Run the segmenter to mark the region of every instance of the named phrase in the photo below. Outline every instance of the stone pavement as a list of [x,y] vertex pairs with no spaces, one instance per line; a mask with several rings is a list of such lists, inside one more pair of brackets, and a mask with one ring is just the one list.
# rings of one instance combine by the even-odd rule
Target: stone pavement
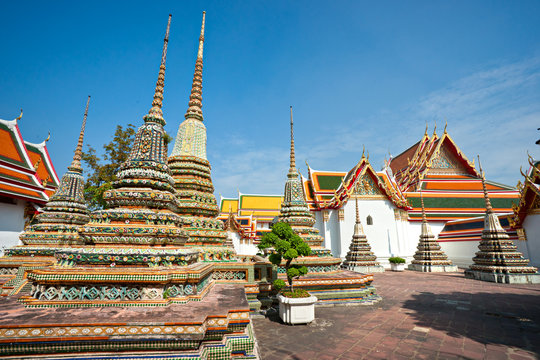
[[308,325],[287,326],[281,323],[277,314],[254,320],[254,327],[262,359],[476,359],[538,359],[540,355],[540,285],[510,285],[490,283],[464,278],[463,270],[458,273],[442,273],[388,272],[375,275],[374,285],[384,300],[372,306],[320,307],[315,309],[316,320]]

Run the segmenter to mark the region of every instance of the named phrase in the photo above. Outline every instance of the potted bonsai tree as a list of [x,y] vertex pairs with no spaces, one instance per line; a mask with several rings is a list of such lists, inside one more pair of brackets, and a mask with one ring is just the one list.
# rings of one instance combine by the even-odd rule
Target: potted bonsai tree
[[387,260],[389,260],[391,266],[391,270],[394,271],[404,271],[405,267],[405,259],[404,259],[400,257],[391,257]]
[[282,291],[286,286],[285,282],[281,279],[276,279],[273,284],[274,288],[278,291],[279,311],[280,317],[285,323],[294,324],[308,323],[314,320],[314,304],[318,301],[316,297],[311,295],[303,289],[297,288],[293,288],[293,280],[308,273],[307,267],[297,264],[293,264],[293,260],[301,256],[307,256],[311,254],[311,249],[305,241],[293,231],[289,224],[282,222],[278,222],[272,226],[272,231],[264,235],[259,245],[260,250],[268,249],[270,253],[269,259],[274,265],[284,267],[289,287],[289,291]]

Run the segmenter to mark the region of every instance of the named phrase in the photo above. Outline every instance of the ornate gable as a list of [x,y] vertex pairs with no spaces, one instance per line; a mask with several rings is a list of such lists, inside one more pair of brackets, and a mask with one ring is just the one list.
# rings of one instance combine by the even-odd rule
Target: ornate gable
[[447,174],[466,175],[470,173],[467,170],[454,154],[448,150],[444,145],[439,150],[437,154],[433,157],[431,161],[431,165],[428,171],[429,174]]
[[354,184],[354,189],[353,194],[363,196],[384,196],[380,189],[378,184],[374,180],[371,176],[366,173],[365,172],[362,176],[358,177],[355,186]]

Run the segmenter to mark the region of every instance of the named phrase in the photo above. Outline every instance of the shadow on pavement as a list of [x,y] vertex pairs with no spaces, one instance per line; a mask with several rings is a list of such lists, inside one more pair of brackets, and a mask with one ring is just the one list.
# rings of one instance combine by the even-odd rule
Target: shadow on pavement
[[408,314],[415,319],[417,326],[436,329],[446,332],[450,336],[456,337],[463,336],[485,344],[497,344],[525,349],[540,354],[540,295],[531,295],[500,293],[474,293],[454,292],[443,294],[438,294],[430,292],[423,292],[416,294],[412,294],[412,299],[406,300],[402,307],[413,311]]

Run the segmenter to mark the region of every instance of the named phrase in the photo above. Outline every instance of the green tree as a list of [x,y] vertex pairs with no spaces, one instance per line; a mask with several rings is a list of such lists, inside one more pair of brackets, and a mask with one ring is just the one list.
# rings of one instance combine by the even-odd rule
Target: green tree
[[86,176],[86,180],[84,192],[85,199],[90,209],[93,210],[104,208],[106,205],[103,199],[103,195],[105,191],[112,188],[111,183],[116,179],[115,175],[121,164],[127,160],[132,145],[135,137],[136,129],[134,125],[129,124],[124,128],[120,125],[117,126],[114,136],[111,142],[103,146],[104,151],[103,160],[97,155],[95,150],[91,145],[87,145],[87,151],[82,153],[82,160],[86,163],[88,170]]
[[[292,264],[293,260],[301,256],[309,256],[311,253],[311,249],[307,243],[298,235],[293,231],[289,224],[282,222],[278,222],[272,226],[272,231],[264,235],[258,247],[262,250],[269,248],[273,248],[268,259],[276,266],[281,266],[282,260],[286,260],[284,266],[286,271],[287,279],[292,292],[293,289],[293,279],[297,278],[308,273],[308,269],[304,265]],[[274,287],[279,290],[285,286],[283,280],[278,279],[274,281]]]

